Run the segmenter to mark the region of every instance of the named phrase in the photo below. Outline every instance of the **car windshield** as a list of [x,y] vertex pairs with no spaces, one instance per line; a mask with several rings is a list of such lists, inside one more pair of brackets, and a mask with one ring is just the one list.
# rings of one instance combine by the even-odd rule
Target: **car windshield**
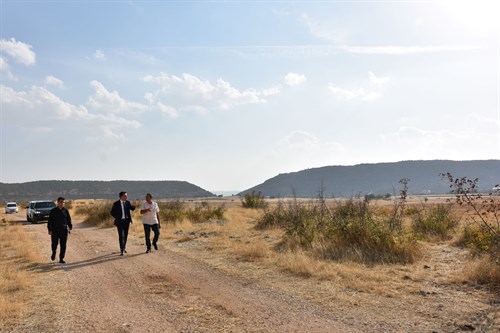
[[11,204],[10,203],[6,205],[8,206],[6,207],[16,207],[16,204],[15,203]]
[[52,208],[56,206],[54,202],[37,202],[39,203],[35,203],[35,208]]

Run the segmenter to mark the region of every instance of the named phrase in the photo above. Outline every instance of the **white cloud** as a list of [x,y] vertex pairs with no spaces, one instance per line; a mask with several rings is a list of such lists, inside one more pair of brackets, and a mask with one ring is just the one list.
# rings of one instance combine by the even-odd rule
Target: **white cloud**
[[81,105],[74,105],[64,101],[44,87],[33,86],[29,91],[17,91],[12,88],[1,85],[0,92],[2,96],[1,105],[4,112],[4,119],[12,124],[16,124],[21,127],[27,127],[49,131],[55,126],[59,126],[58,122],[63,122],[64,126],[78,128],[93,133],[90,137],[94,137],[98,140],[107,139],[123,139],[124,135],[115,132],[123,128],[137,128],[141,126],[139,122],[115,116],[114,114],[96,114],[90,113],[86,107]]
[[0,71],[8,72],[9,70],[9,66],[6,60],[2,57],[0,57]]
[[0,52],[8,55],[17,62],[26,65],[34,65],[36,61],[36,55],[32,50],[32,46],[28,44],[21,42],[17,41],[13,38],[9,40],[4,39],[0,40]]
[[208,51],[240,56],[241,57],[261,57],[266,56],[292,58],[303,58],[333,56],[343,53],[367,55],[376,55],[399,56],[421,54],[449,52],[456,52],[473,51],[482,48],[476,45],[435,45],[391,46],[370,46],[348,45],[317,44],[313,45],[263,45],[227,47],[205,47]]
[[300,17],[300,22],[308,28],[310,34],[315,37],[325,40],[336,42],[340,42],[346,39],[347,35],[346,31],[339,29],[340,28],[330,26],[331,23],[320,22],[311,18],[308,15],[304,14]]
[[159,110],[161,114],[172,118],[176,118],[178,117],[178,113],[176,109],[170,106],[168,106],[158,101],[154,95],[155,94],[149,93],[145,93],[144,97],[149,103],[151,108]]
[[46,76],[45,81],[46,84],[55,86],[59,88],[64,88],[64,82],[61,80],[53,76]]
[[[9,57],[16,62],[29,66],[30,65],[34,65],[36,61],[36,56],[32,49],[31,45],[16,41],[14,38],[8,40],[6,39],[0,39],[0,53]],[[8,79],[14,81],[18,79],[12,74],[9,63],[5,56],[0,56],[0,72],[4,73]]]
[[431,53],[453,51],[461,51],[474,50],[479,48],[477,46],[463,45],[447,45],[425,46],[355,46],[343,45],[345,46],[336,46],[340,50],[349,53],[361,54],[365,54],[372,55],[370,54],[385,55],[407,55],[412,54]]
[[278,84],[279,85],[276,85],[267,89],[264,89],[262,92],[263,95],[266,96],[270,96],[279,94],[281,92],[282,86]]
[[308,149],[319,144],[320,140],[315,136],[305,131],[297,130],[284,137],[279,141],[278,145],[290,149],[294,149],[301,148]]
[[[393,132],[380,134],[380,138],[392,146],[393,152],[398,153],[398,160],[409,159],[453,159],[457,160],[470,159],[485,159],[492,158],[492,154],[494,154],[497,137],[497,130],[492,126],[496,121],[489,119],[489,120],[473,117],[468,120],[473,122],[473,125],[456,131],[452,130],[432,130],[424,129],[412,126],[403,126]],[[491,149],[476,149],[479,147],[491,147]]]
[[350,100],[359,99],[364,101],[368,101],[373,100],[381,96],[379,93],[372,91],[368,91],[363,88],[347,89],[340,88],[330,83],[329,87],[328,87],[330,91],[332,91],[334,95],[338,98],[342,100]]
[[390,80],[390,78],[388,77],[376,77],[370,70],[369,74],[369,78],[370,82],[371,83],[378,86],[388,83]]
[[144,81],[158,84],[161,88],[152,93],[148,93],[147,97],[152,107],[162,105],[164,109],[160,110],[166,114],[175,115],[180,111],[193,111],[201,113],[205,113],[212,109],[228,110],[242,105],[262,103],[267,102],[260,96],[266,96],[277,93],[276,87],[260,92],[253,89],[249,89],[241,91],[231,86],[229,82],[219,79],[214,83],[199,78],[193,75],[184,73],[181,77],[162,73],[156,77],[151,75],[144,77]]
[[175,108],[165,105],[160,102],[157,103],[153,105],[164,115],[168,116],[172,118],[177,118],[178,116],[178,114]]
[[345,147],[341,144],[337,142],[324,142],[314,135],[306,131],[300,130],[295,130],[278,141],[274,149],[273,157],[279,165],[288,170],[297,170],[328,165],[332,165],[334,161],[339,159],[347,154]]
[[328,84],[328,88],[339,100],[356,100],[369,101],[374,100],[382,96],[381,91],[384,85],[388,83],[391,79],[388,77],[377,77],[370,71],[368,74],[368,81],[361,83],[361,87],[347,88],[340,87],[332,83]]
[[104,54],[101,50],[96,50],[94,54],[94,58],[98,60],[102,60],[100,61],[106,60],[106,58]]
[[9,64],[8,63],[3,57],[0,57],[0,72],[1,72],[5,73],[6,77],[10,80],[17,80],[15,76],[11,73]]
[[296,86],[304,83],[307,80],[305,76],[306,75],[294,73],[288,73],[285,77],[285,81],[287,85],[292,86]]
[[147,110],[147,106],[143,104],[128,101],[123,98],[119,95],[117,91],[108,91],[99,81],[94,80],[90,82],[92,87],[95,91],[94,95],[89,97],[87,104],[90,107],[94,109],[100,109],[118,113],[123,112],[142,112]]

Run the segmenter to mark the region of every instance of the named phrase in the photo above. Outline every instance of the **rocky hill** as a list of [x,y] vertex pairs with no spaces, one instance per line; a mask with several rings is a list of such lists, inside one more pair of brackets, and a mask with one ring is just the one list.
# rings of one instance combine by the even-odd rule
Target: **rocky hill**
[[398,181],[404,178],[409,178],[408,188],[410,194],[442,194],[450,192],[449,183],[441,178],[439,174],[449,172],[455,177],[466,177],[470,179],[478,178],[479,191],[489,192],[495,185],[500,183],[500,160],[482,160],[462,161],[440,160],[429,160],[427,161],[406,161],[390,163],[362,164],[350,166],[328,166],[277,175],[261,184],[241,192],[239,196],[253,191],[260,192],[265,196],[278,197],[304,197],[308,198],[317,197],[322,187],[324,197],[346,197],[370,194],[381,195],[398,193],[402,186]]
[[113,181],[65,181],[50,180],[46,181],[37,181],[21,183],[0,183],[0,201],[20,201],[39,200],[46,199],[55,200],[58,196],[62,196],[68,199],[117,199],[119,191],[127,191],[130,199],[143,199],[146,193],[152,193],[155,199],[182,198],[210,197],[214,196],[214,194],[188,182],[182,181],[125,181],[121,180]]

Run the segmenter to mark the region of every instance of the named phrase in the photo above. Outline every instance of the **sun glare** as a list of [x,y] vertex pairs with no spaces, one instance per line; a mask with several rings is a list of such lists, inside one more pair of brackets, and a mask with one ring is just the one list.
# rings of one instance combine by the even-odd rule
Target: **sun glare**
[[489,30],[493,30],[500,31],[500,1],[496,0],[440,0],[438,3],[450,18],[457,21],[471,29],[480,31]]

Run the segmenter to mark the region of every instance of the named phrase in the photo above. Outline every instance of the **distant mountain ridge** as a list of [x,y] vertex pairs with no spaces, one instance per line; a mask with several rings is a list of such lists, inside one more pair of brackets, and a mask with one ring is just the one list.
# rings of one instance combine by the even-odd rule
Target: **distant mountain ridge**
[[350,166],[328,166],[308,169],[296,172],[281,174],[267,180],[263,183],[241,192],[237,195],[243,195],[252,191],[259,192],[264,196],[279,197],[304,197],[308,198],[317,197],[322,187],[324,197],[346,197],[369,194],[398,194],[402,186],[398,181],[404,178],[410,179],[408,186],[408,194],[440,194],[449,193],[450,189],[447,181],[442,179],[439,174],[449,172],[456,178],[466,177],[470,179],[478,178],[479,191],[485,192],[490,191],[495,185],[500,183],[500,160],[480,160],[462,161],[440,160],[405,161],[389,163],[361,164]]
[[68,199],[117,199],[119,191],[127,191],[130,199],[143,199],[146,193],[151,193],[157,199],[187,198],[208,197],[214,196],[214,194],[188,182],[184,181],[127,181],[123,180],[109,181],[79,181],[57,180],[46,180],[42,181],[37,181],[21,183],[0,183],[0,200],[4,202],[7,201],[25,201],[46,199],[55,200],[57,197],[62,196]]

